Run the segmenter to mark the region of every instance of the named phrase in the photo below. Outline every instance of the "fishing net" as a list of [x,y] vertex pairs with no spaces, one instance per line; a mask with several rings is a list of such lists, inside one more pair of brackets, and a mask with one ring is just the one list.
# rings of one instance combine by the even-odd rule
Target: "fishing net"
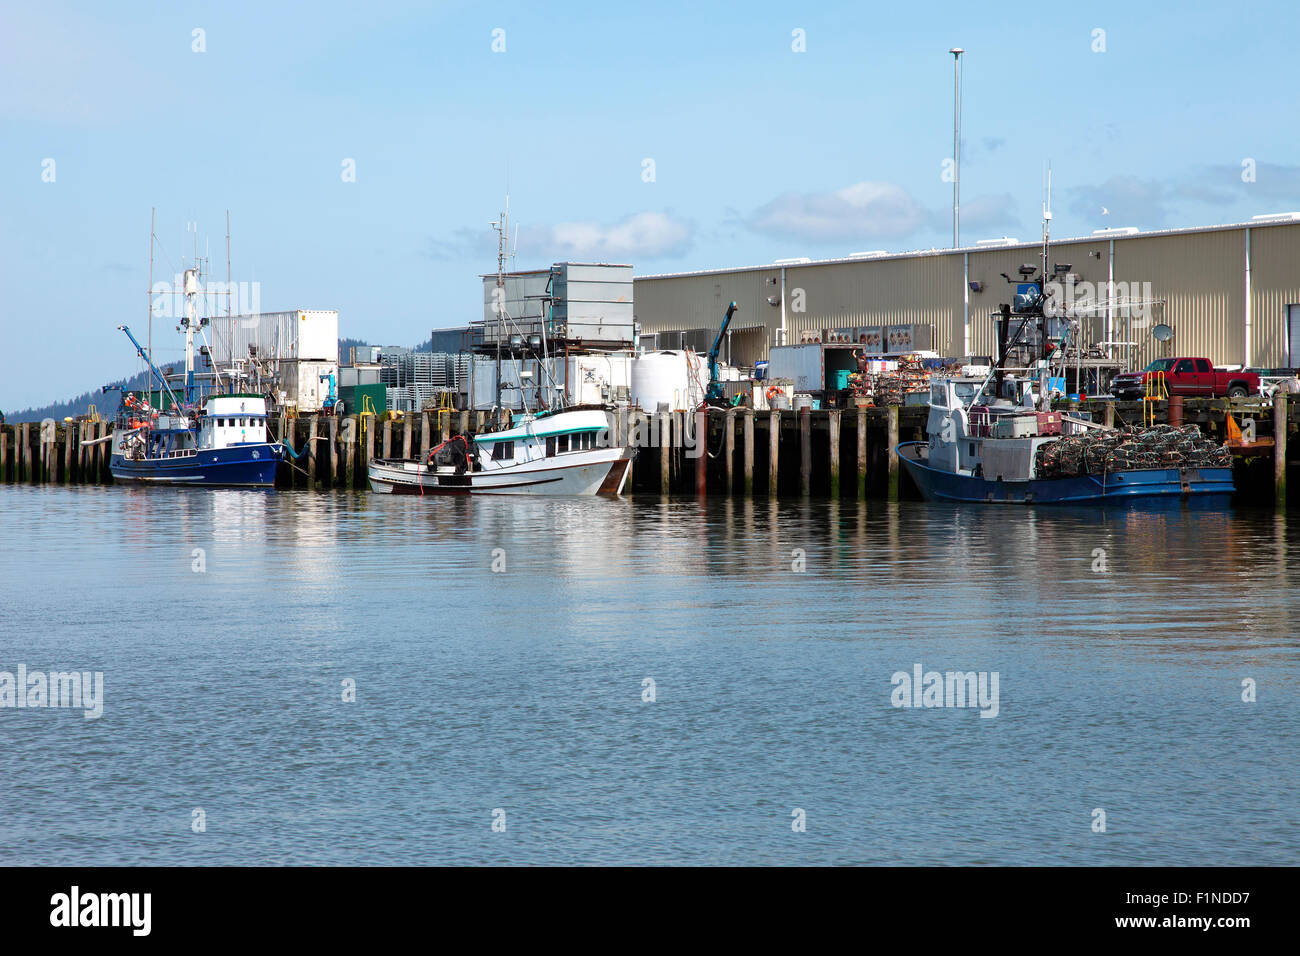
[[1039,447],[1036,453],[1036,475],[1040,478],[1078,477],[1085,475],[1101,475],[1125,470],[1187,468],[1227,468],[1233,463],[1230,449],[1205,438],[1196,424],[1182,426],[1158,425],[1152,427],[1097,431],[1063,437]]

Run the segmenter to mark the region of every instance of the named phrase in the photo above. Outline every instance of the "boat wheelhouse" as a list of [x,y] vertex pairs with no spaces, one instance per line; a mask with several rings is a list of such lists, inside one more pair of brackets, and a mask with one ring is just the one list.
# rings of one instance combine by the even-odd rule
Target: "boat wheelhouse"
[[268,442],[266,403],[260,394],[210,395],[200,413],[161,413],[134,403],[124,406],[115,429],[110,469],[115,479],[128,482],[219,486],[266,487],[273,485],[280,454],[280,444]]

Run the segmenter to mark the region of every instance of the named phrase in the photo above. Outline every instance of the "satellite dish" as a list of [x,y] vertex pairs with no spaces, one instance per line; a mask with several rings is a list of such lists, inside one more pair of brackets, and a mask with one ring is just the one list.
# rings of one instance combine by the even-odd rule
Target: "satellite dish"
[[1163,323],[1153,326],[1152,333],[1156,340],[1163,342],[1169,341],[1173,336],[1173,330],[1169,325]]

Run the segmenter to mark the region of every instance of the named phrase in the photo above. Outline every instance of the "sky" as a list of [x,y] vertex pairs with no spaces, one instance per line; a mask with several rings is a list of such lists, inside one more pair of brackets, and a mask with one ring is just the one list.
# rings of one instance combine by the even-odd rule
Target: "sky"
[[[1039,237],[1045,170],[1052,167],[1054,236],[1080,236],[1111,225],[1162,228],[1244,221],[1253,215],[1300,210],[1300,107],[1293,41],[1300,32],[1300,7],[1292,3],[885,4],[660,2],[654,4],[146,2],[8,2],[0,9],[0,410],[42,404],[135,372],[140,365],[118,324],[142,334],[149,324],[150,215],[155,209],[154,281],[171,281],[197,249],[225,279],[225,213],[230,213],[233,281],[256,283],[260,310],[338,309],[341,336],[405,346],[482,316],[481,273],[496,271],[495,220],[509,195],[515,268],[539,268],[560,260],[631,262],[637,275],[761,264],[779,258],[950,247],[952,240],[953,46],[962,46],[962,240]],[[153,342],[160,365],[183,356],[173,320],[157,318]]]

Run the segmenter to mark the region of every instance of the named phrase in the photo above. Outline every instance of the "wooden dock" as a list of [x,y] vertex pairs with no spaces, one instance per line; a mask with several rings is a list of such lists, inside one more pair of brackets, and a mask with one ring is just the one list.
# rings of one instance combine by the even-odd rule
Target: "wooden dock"
[[[892,449],[901,441],[924,440],[928,410],[924,405],[857,409],[758,411],[743,408],[661,413],[625,410],[616,417],[614,441],[627,441],[638,447],[627,489],[634,493],[756,496],[783,498],[806,496],[898,499],[915,495]],[[280,418],[274,431],[287,436],[298,457],[282,463],[276,487],[288,489],[365,489],[367,465],[375,457],[416,458],[454,434],[483,430],[488,424],[487,412],[427,411],[395,420],[389,416]],[[1240,426],[1254,429],[1255,442],[1237,448],[1237,487],[1286,505],[1288,435],[1300,427],[1300,402],[1200,399],[1153,403],[1156,422],[1197,423],[1208,437],[1221,441],[1229,437],[1228,415]],[[101,484],[112,482],[108,469],[109,443],[82,444],[111,434],[112,422],[88,420],[57,422],[0,425],[0,482],[40,485]],[[1117,426],[1143,424],[1143,402],[1058,403],[1056,409],[1071,413],[1086,408],[1098,423]]]

